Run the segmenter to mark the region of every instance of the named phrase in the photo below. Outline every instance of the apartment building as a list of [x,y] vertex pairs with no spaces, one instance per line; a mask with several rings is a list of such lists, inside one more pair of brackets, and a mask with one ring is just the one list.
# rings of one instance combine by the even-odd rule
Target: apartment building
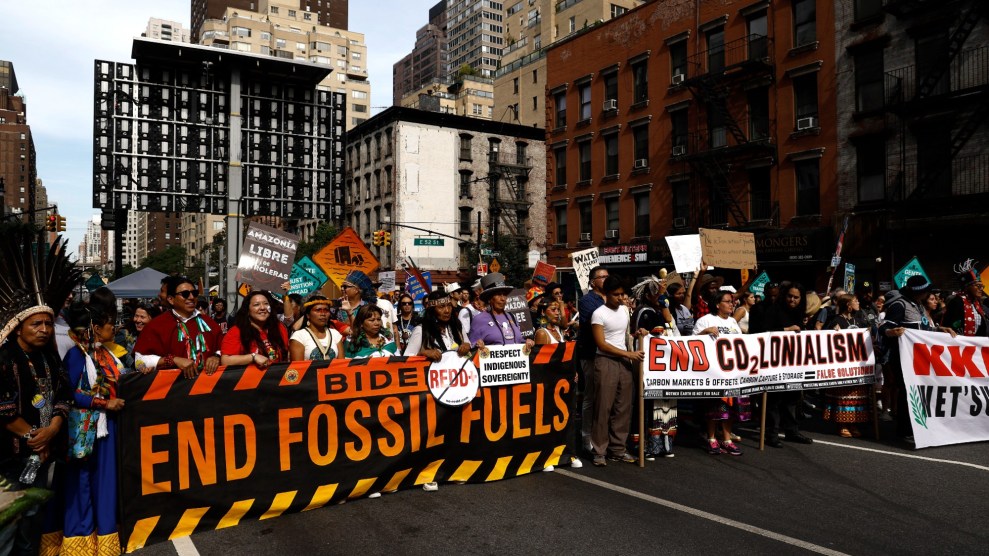
[[445,79],[449,73],[449,62],[446,32],[446,0],[441,0],[430,9],[428,23],[417,31],[414,49],[393,66],[393,105],[402,105],[402,98],[437,79]]
[[36,154],[31,128],[27,121],[27,102],[20,92],[13,63],[0,60],[0,174],[3,202],[0,215],[11,213],[29,213],[32,220],[38,216],[30,211],[36,206],[35,185],[37,181]]
[[489,120],[494,118],[494,83],[489,79],[467,75],[454,80],[447,78],[437,78],[404,96],[399,104],[404,107]]
[[141,35],[147,38],[174,42],[191,43],[190,30],[183,27],[181,23],[153,17],[149,19],[145,32]]
[[[313,14],[312,19],[316,24],[343,30],[348,30],[349,0],[299,0],[288,4],[295,12],[308,12]],[[193,42],[200,42],[202,26],[207,19],[220,19],[228,8],[239,10],[255,11],[261,3],[257,0],[191,0],[190,8]]]
[[448,0],[446,17],[447,21],[447,45],[450,63],[449,70],[452,75],[465,66],[473,68],[480,77],[492,78],[499,65],[502,52],[506,42],[502,20],[504,16],[504,3],[491,0]]

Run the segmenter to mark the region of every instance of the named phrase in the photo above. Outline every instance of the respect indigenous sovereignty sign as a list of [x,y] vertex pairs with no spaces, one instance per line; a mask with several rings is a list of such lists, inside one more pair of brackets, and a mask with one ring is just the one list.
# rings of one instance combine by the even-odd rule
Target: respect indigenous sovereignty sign
[[251,285],[254,289],[279,290],[284,282],[290,281],[299,237],[252,221],[247,230],[241,250],[236,277],[237,282]]
[[826,388],[874,383],[875,378],[872,342],[867,330],[862,328],[838,331],[775,332],[746,335],[722,335],[714,339],[710,335],[677,337],[673,338],[649,336],[642,367],[644,376],[644,398],[684,398],[729,397],[775,391]]
[[946,334],[907,329],[899,341],[900,358],[916,448],[989,440],[989,339],[959,336],[953,338]]
[[147,545],[203,531],[236,526],[242,521],[273,518],[282,514],[310,510],[379,492],[390,492],[434,481],[488,482],[523,475],[557,463],[564,450],[573,397],[573,343],[540,346],[530,353],[530,381],[510,386],[482,388],[472,402],[457,408],[437,403],[429,389],[444,378],[426,359],[400,357],[277,364],[264,371],[253,366],[220,368],[215,374],[186,381],[177,371],[124,375],[118,395],[129,402],[120,417],[120,454],[121,536],[129,552]]

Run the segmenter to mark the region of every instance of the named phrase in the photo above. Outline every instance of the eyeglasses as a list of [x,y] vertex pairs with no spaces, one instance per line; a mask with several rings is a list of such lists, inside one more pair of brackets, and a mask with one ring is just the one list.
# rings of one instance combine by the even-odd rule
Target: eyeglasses
[[344,284],[342,287],[342,289],[346,289],[350,288],[359,289],[357,286],[350,284]]
[[600,275],[596,277],[592,280],[605,279],[606,279],[610,277],[609,275],[600,276]]
[[191,297],[198,297],[199,293],[198,290],[192,289],[190,290],[176,291],[176,296],[180,296],[187,299]]

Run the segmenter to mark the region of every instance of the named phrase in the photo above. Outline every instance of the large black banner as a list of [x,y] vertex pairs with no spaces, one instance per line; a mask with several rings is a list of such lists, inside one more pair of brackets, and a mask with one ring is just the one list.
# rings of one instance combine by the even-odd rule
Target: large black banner
[[214,374],[186,381],[177,370],[123,377],[119,394],[127,403],[120,426],[122,519],[121,532],[128,552],[150,544],[207,530],[235,526],[243,520],[266,519],[382,492],[387,493],[433,481],[484,482],[522,475],[557,463],[563,451],[573,398],[573,343],[542,346],[530,353],[531,382],[501,387],[482,387],[474,401],[457,408],[436,403],[428,384],[436,378],[425,359],[400,357],[284,364],[261,370],[253,366],[224,368]]

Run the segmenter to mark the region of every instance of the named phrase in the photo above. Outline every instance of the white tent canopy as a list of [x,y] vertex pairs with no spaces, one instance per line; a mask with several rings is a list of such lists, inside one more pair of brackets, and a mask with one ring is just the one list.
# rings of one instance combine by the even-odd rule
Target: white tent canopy
[[118,298],[149,298],[158,296],[161,286],[161,279],[167,276],[166,274],[150,268],[145,268],[110,283],[106,287],[112,291]]

